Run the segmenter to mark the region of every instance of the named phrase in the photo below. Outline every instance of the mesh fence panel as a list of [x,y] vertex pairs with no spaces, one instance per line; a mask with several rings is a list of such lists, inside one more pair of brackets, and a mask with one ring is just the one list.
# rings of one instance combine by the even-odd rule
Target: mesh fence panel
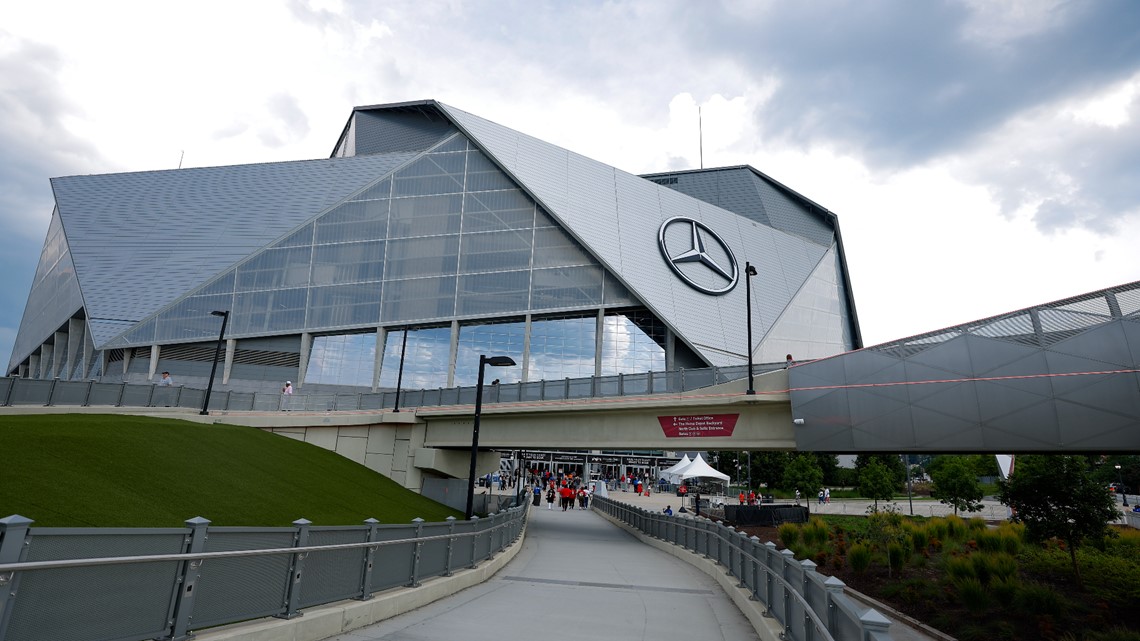
[[[379,591],[408,584],[411,580],[414,549],[414,543],[405,543],[381,546],[375,552],[372,579],[372,591]],[[377,541],[387,541],[411,538],[415,531],[412,526],[404,525],[380,526],[377,531]]]
[[[285,612],[285,598],[289,577],[290,555],[280,554],[209,560],[202,565],[198,581],[193,623],[194,629],[246,619],[279,614]],[[237,529],[227,531],[221,528],[211,528],[206,544],[205,552],[278,548],[292,547],[295,530],[283,528],[270,531]]]
[[[418,573],[420,579],[431,577],[442,576],[446,571],[448,543],[447,539],[434,540],[422,543],[420,563]],[[446,523],[437,523],[433,524],[424,524],[422,532],[423,537],[441,536],[449,534],[450,526]]]
[[52,394],[51,403],[54,405],[83,405],[86,397],[89,384],[85,382],[76,382],[58,381]]
[[[304,562],[300,607],[304,607],[349,598],[359,594],[364,562],[365,548],[323,551],[310,553]],[[314,546],[366,542],[367,530],[359,526],[351,529],[310,529],[307,545]]]

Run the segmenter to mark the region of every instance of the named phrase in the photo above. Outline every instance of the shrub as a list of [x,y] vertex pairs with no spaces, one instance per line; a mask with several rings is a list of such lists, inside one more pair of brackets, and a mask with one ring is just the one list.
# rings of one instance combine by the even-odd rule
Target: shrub
[[1016,577],[997,577],[992,580],[989,585],[990,592],[1000,605],[1004,607],[1009,607],[1013,602],[1020,587],[1020,583]]
[[990,555],[983,553],[971,554],[968,558],[977,579],[982,585],[987,585],[991,578]]
[[949,540],[960,541],[964,540],[967,530],[965,521],[960,517],[951,515],[943,518],[943,521],[946,527],[946,537],[939,537]]
[[1013,606],[1019,612],[1025,615],[1032,616],[1045,613],[1056,614],[1062,614],[1067,606],[1067,601],[1051,588],[1040,584],[1024,584],[1014,597]]
[[927,526],[927,531],[931,539],[946,539],[948,528],[944,519],[939,518],[930,522]]
[[791,548],[800,540],[800,527],[793,523],[782,523],[778,529],[778,535],[780,540],[786,548]]
[[1012,577],[1016,577],[1018,572],[1018,564],[1017,560],[1014,556],[1004,553],[995,553],[997,554],[988,555],[987,564],[990,575],[995,579],[1008,579]]
[[967,530],[976,536],[978,533],[987,531],[987,525],[985,520],[980,517],[971,517],[966,523]]
[[979,549],[988,552],[1000,552],[1003,548],[1002,533],[996,530],[979,531],[975,537]]
[[857,573],[862,573],[866,571],[870,565],[872,556],[871,549],[867,546],[861,543],[857,543],[850,548],[847,556],[853,570]]
[[925,527],[916,527],[910,532],[911,541],[915,552],[922,552],[927,550],[929,546],[929,536]]
[[888,565],[892,573],[896,572],[900,572],[902,567],[907,559],[907,555],[904,546],[897,542],[891,542],[887,548],[887,553]]
[[823,546],[829,541],[829,529],[827,524],[821,519],[817,517],[813,517],[807,524],[803,526],[800,533],[805,543],[818,546]]
[[966,607],[972,611],[977,612],[987,609],[990,604],[990,596],[982,582],[976,578],[964,578],[954,582],[959,599]]
[[977,578],[973,564],[969,557],[949,557],[944,560],[943,564],[945,572],[952,582],[956,582],[966,579],[975,579]]

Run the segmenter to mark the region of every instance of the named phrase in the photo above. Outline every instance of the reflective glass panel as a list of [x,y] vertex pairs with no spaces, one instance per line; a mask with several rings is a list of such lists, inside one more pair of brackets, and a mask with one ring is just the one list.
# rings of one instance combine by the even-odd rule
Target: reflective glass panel
[[[450,341],[451,331],[449,327],[440,327],[414,330],[408,331],[403,370],[401,389],[432,389],[446,386],[450,359]],[[396,389],[400,366],[403,331],[391,329],[387,332],[380,382],[381,388]]]
[[385,282],[382,303],[382,313],[381,318],[383,322],[395,322],[433,319],[452,316],[454,312],[454,304],[456,280],[454,276],[446,277],[391,281]]
[[316,243],[334,243],[381,239],[385,238],[387,234],[389,199],[349,202],[342,205],[317,220]]
[[459,235],[433,236],[409,239],[401,239],[388,241],[386,250],[387,256],[385,271],[385,279],[397,279],[456,274],[459,250]]
[[351,199],[355,201],[378,199],[391,197],[391,188],[392,182],[390,178],[385,179],[361,192],[360,194]]
[[304,379],[305,383],[315,383],[357,386],[371,388],[376,346],[376,336],[373,332],[365,334],[348,334],[314,337],[307,368]]
[[461,152],[453,153],[435,153],[427,155],[400,170],[394,175],[393,196],[418,196],[432,194],[460,193],[463,189],[463,183],[466,154]]
[[292,247],[310,245],[312,242],[314,225],[310,223],[280,241],[271,245],[273,247]]
[[367,242],[317,246],[314,250],[312,276],[312,285],[323,285],[343,283],[378,281],[382,278],[384,267],[384,241],[371,241]]
[[456,315],[501,314],[507,312],[523,312],[528,308],[530,272],[525,271],[503,272],[460,276]]
[[516,366],[500,367],[486,366],[485,371],[485,385],[496,379],[503,383],[511,383],[520,381],[525,331],[525,321],[468,325],[460,326],[454,382],[456,386],[468,386],[477,384],[479,356],[508,356],[516,362]]
[[309,312],[307,326],[313,329],[366,325],[378,323],[380,315],[381,283],[368,283],[309,288]]
[[467,139],[461,134],[453,134],[450,138],[433,149],[432,148],[431,153],[462,151],[467,151]]
[[594,375],[595,346],[597,321],[596,316],[532,320],[528,374],[528,381],[586,377]]
[[230,270],[212,282],[202,288],[197,294],[204,295],[224,293],[228,293],[232,294],[234,290],[235,280],[235,270]]
[[467,178],[467,190],[471,192],[506,189],[514,188],[514,184],[495,164],[480,151],[473,150],[468,153]]
[[183,299],[158,315],[155,341],[194,342],[212,338],[216,339],[219,333],[222,321],[221,317],[212,315],[211,311],[225,311],[231,309],[233,302],[233,294],[216,294],[218,295],[193,296]]
[[535,230],[535,268],[592,264],[596,262],[567,234],[559,228],[541,228]]
[[647,312],[626,312],[619,314],[607,314],[604,319],[601,374],[606,375],[655,371],[663,371],[665,367],[665,351],[663,346],[666,327]]
[[485,233],[463,234],[460,253],[461,257],[459,269],[460,273],[471,273],[495,271],[503,271],[529,268],[531,259],[531,230],[521,231],[489,232]]
[[237,268],[237,291],[261,290],[281,287],[302,286],[308,283],[311,254],[311,247],[298,247],[294,248],[270,249],[256,256],[246,263]]
[[236,294],[234,310],[231,316],[231,323],[233,334],[277,333],[289,330],[299,330],[304,328],[305,308],[307,293],[306,288],[289,289]]
[[527,196],[517,189],[465,194],[463,221],[463,232],[493,231],[508,229],[530,229],[534,224],[534,204]]
[[531,309],[548,309],[572,307],[597,306],[601,304],[602,296],[602,278],[603,270],[596,266],[533,270]]
[[388,238],[395,238],[458,233],[460,229],[462,204],[463,200],[462,195],[446,195],[444,196],[427,196],[411,198],[399,198],[391,201],[391,217]]

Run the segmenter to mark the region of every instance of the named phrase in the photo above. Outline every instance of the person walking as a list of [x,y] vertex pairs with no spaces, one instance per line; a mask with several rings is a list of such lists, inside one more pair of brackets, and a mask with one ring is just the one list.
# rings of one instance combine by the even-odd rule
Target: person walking
[[280,409],[283,411],[290,409],[289,402],[293,393],[293,387],[291,381],[286,381],[286,382],[281,391],[281,405]]
[[533,489],[533,506],[537,507],[540,506],[541,499],[542,495],[542,490],[536,479]]
[[548,510],[552,510],[555,496],[555,490],[552,484],[547,490],[546,496],[547,508]]

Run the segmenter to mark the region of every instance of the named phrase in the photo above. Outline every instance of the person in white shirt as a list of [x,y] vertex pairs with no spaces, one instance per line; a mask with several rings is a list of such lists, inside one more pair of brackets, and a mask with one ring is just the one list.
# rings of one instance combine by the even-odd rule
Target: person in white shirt
[[161,379],[157,383],[158,386],[173,386],[174,383],[171,377],[169,372],[164,371],[161,375]]

